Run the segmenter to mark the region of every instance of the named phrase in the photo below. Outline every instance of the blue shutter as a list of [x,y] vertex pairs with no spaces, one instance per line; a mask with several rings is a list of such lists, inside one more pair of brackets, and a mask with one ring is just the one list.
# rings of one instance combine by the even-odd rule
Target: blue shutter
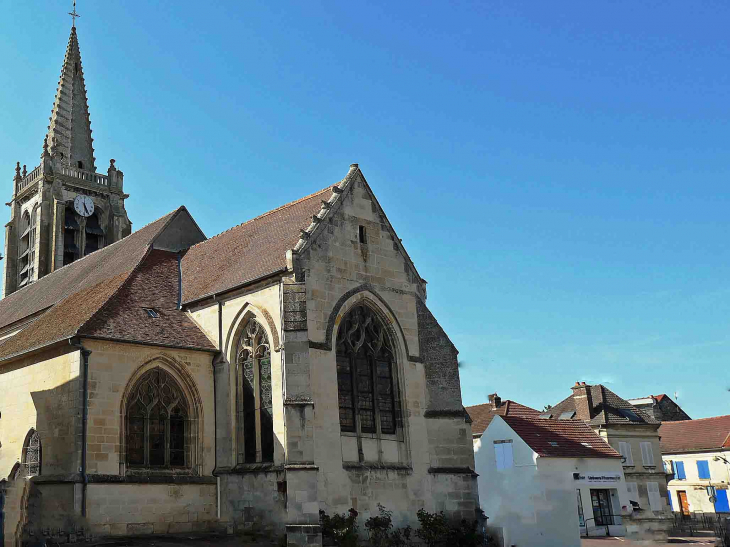
[[727,490],[716,490],[716,494],[715,511],[716,513],[725,512],[725,513],[730,512],[730,506],[728,502]]
[[710,479],[710,473],[708,461],[704,460],[698,460],[697,463],[698,474],[700,479]]
[[671,491],[668,491],[667,494],[670,509],[671,511],[675,510],[673,508],[672,495]]
[[676,462],[676,465],[677,479],[686,479],[686,476],[683,462]]

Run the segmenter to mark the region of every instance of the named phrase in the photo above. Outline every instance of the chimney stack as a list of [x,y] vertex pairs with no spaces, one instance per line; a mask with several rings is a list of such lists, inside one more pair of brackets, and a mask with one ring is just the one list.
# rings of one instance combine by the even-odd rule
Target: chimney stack
[[576,417],[587,422],[593,418],[592,412],[593,406],[591,391],[591,386],[586,384],[585,382],[576,382],[576,384],[571,388],[573,392],[573,399],[576,411]]
[[498,393],[494,393],[489,395],[488,396],[488,400],[490,404],[492,404],[493,408],[499,408],[501,405],[501,398],[496,394]]

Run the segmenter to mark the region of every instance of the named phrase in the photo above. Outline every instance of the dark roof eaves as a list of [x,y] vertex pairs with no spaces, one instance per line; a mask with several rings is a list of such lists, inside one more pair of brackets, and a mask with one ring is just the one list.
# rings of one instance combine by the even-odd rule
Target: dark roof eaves
[[0,365],[6,364],[10,361],[20,358],[39,351],[49,349],[50,347],[65,341],[70,340],[75,336],[73,335],[71,336],[65,336],[58,339],[41,344],[28,349],[17,352],[8,356],[0,358]]
[[219,296],[235,291],[260,282],[264,280],[287,272],[288,268],[284,267],[245,281],[231,287],[211,292],[207,294],[190,300],[186,300],[182,302],[182,307],[192,306],[209,299],[217,300]]
[[173,349],[179,349],[201,351],[217,354],[219,350],[215,348],[209,348],[194,346],[190,346],[162,343],[143,340],[133,340],[108,336],[92,335],[79,334],[77,338],[82,339],[98,340],[139,345],[162,347]]

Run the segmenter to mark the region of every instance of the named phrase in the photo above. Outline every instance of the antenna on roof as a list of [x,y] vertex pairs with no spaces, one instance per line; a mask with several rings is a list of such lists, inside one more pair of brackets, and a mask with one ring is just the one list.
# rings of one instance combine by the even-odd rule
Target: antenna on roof
[[675,402],[676,401],[678,400],[678,395],[676,390],[674,393]]

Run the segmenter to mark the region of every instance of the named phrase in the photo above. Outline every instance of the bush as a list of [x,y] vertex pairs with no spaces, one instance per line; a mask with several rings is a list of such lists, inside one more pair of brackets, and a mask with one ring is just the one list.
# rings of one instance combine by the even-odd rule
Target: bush
[[392,511],[388,511],[384,506],[378,503],[379,515],[366,520],[365,527],[368,531],[370,543],[371,547],[405,547],[410,544],[411,530],[410,526],[400,529],[393,530],[392,515]]
[[357,547],[358,543],[358,527],[357,522],[358,512],[352,507],[347,514],[335,514],[332,518],[321,509],[319,512],[323,539],[328,539],[340,547]]

